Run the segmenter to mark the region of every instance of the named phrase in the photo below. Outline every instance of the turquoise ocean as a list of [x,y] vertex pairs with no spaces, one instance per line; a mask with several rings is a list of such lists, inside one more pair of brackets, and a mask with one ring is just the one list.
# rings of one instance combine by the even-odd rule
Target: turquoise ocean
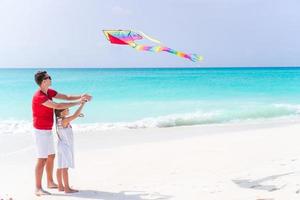
[[[86,105],[84,109],[85,117],[77,120],[73,123],[94,129],[121,128],[135,128],[187,126],[252,121],[262,121],[274,119],[287,120],[300,117],[300,68],[273,68],[268,68],[133,68],[128,69],[88,68],[54,68],[46,69],[52,78],[52,88],[63,94],[77,94],[88,93],[93,96],[93,100]],[[37,89],[34,79],[34,73],[39,69],[18,69],[9,68],[0,70],[0,85],[1,91],[0,96],[1,100],[0,109],[0,129],[9,132],[31,127],[31,102],[32,96]]]

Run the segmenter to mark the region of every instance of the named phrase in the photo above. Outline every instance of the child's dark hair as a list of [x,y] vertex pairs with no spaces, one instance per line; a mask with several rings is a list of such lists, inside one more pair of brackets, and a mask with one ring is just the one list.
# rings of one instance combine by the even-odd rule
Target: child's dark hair
[[59,139],[60,139],[60,137],[58,133],[58,119],[61,118],[61,113],[66,109],[56,109],[54,110],[55,114],[55,118],[56,132]]
[[54,113],[55,111],[55,115],[56,119],[60,117],[61,117],[61,113],[66,109],[55,109]]
[[36,84],[40,86],[45,77],[47,73],[46,71],[37,71],[34,77],[35,78],[35,82],[38,83]]

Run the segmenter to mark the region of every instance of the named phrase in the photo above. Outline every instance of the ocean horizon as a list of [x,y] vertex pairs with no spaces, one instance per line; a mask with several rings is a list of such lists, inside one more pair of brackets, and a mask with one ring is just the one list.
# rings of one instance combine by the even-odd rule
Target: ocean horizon
[[[127,128],[170,127],[243,122],[251,120],[258,121],[277,119],[294,119],[300,117],[300,90],[299,86],[300,76],[300,67],[219,67],[217,68],[54,68],[40,69],[48,71],[52,78],[52,88],[63,94],[77,94],[88,93],[93,96],[93,100],[86,105],[83,112],[86,116],[75,121],[74,124],[96,127],[100,129],[115,128]],[[1,103],[0,125],[3,130],[14,131],[14,126],[21,130],[26,126],[28,130],[31,126],[31,97],[37,89],[33,76],[39,68],[0,68]]]

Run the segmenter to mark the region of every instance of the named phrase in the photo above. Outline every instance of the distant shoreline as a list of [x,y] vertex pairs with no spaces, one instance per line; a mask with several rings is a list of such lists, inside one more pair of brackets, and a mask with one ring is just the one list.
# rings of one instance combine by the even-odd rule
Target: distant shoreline
[[225,66],[219,67],[215,66],[211,67],[201,67],[203,66],[195,67],[100,67],[94,66],[96,67],[90,66],[87,67],[83,66],[74,67],[50,66],[31,67],[27,66],[21,67],[16,67],[12,66],[2,67],[0,65],[0,70],[5,69],[84,69],[132,69],[179,69],[295,69],[300,68],[300,66],[239,66],[235,67]]

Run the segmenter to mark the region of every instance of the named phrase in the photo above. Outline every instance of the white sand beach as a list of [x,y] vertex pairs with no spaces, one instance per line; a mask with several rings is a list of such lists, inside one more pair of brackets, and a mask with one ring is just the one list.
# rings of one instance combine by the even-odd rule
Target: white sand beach
[[[35,154],[34,144],[31,134],[1,134],[0,139],[0,197],[6,199],[10,197],[17,200],[25,200],[40,199],[49,200],[68,199],[79,200],[86,199],[119,200],[230,200],[295,200],[300,198],[300,124],[295,122],[278,124],[273,122],[261,124],[250,123],[245,124],[210,125],[200,126],[128,130],[112,130],[100,132],[79,133],[75,131],[75,145],[76,169],[70,169],[70,181],[72,186],[81,192],[73,194],[65,194],[56,190],[48,190],[53,194],[50,196],[36,197],[34,193],[34,176]],[[46,187],[44,174],[44,187]]]

